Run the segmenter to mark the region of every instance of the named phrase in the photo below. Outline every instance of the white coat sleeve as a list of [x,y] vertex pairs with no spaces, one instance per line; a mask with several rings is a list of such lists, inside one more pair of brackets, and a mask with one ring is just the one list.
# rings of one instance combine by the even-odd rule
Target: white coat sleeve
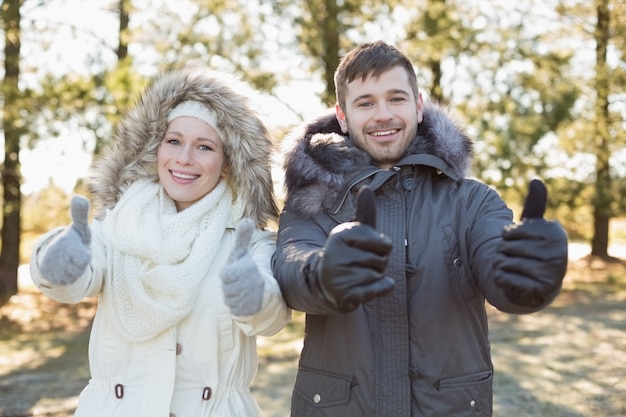
[[256,335],[267,336],[271,336],[277,333],[288,323],[291,318],[291,309],[288,308],[282,296],[278,283],[274,277],[271,268],[271,258],[275,250],[276,234],[274,231],[264,231],[256,230],[252,238],[250,249],[251,254],[259,269],[261,275],[265,281],[263,299],[261,310],[256,314],[249,316],[235,316],[234,318],[241,330],[248,336]]

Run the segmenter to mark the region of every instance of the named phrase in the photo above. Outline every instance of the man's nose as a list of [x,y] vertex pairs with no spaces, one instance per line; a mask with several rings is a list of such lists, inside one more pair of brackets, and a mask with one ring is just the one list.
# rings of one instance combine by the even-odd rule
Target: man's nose
[[387,103],[383,102],[378,105],[376,109],[375,118],[378,121],[387,121],[392,119],[393,117],[393,113]]

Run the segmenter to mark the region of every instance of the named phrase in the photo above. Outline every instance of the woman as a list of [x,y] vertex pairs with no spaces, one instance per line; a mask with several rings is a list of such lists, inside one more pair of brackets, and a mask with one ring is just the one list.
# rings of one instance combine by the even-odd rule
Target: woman
[[123,118],[114,141],[95,165],[89,187],[95,209],[95,220],[88,225],[89,202],[78,195],[71,202],[72,225],[53,229],[38,240],[31,259],[32,280],[48,296],[61,302],[76,303],[85,297],[98,296],[98,306],[91,333],[89,352],[91,379],[80,395],[75,416],[190,416],[260,416],[259,408],[248,390],[257,368],[256,335],[270,336],[278,332],[289,321],[290,312],[271,273],[270,259],[275,249],[275,232],[264,229],[277,218],[270,167],[272,144],[268,132],[249,102],[251,92],[244,83],[221,74],[197,68],[185,68],[161,75],[148,86],[134,109]]

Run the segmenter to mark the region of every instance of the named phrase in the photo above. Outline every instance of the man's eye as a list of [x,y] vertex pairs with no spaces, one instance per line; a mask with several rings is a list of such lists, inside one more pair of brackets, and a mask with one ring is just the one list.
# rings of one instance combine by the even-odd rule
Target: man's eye
[[406,101],[406,98],[404,97],[394,97],[390,100],[393,102],[402,102]]
[[370,102],[360,102],[358,105],[358,107],[368,107],[372,105],[372,103]]

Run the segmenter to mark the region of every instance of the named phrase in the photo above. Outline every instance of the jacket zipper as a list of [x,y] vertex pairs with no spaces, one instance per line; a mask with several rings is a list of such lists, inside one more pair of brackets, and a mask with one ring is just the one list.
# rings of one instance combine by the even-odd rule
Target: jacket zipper
[[378,169],[372,172],[367,173],[360,177],[358,177],[350,183],[339,202],[335,206],[333,209],[332,214],[335,215],[337,214],[345,202],[350,191],[357,183],[380,172],[387,171],[393,171],[397,172],[400,171],[400,168],[395,166],[387,170],[385,169]]

